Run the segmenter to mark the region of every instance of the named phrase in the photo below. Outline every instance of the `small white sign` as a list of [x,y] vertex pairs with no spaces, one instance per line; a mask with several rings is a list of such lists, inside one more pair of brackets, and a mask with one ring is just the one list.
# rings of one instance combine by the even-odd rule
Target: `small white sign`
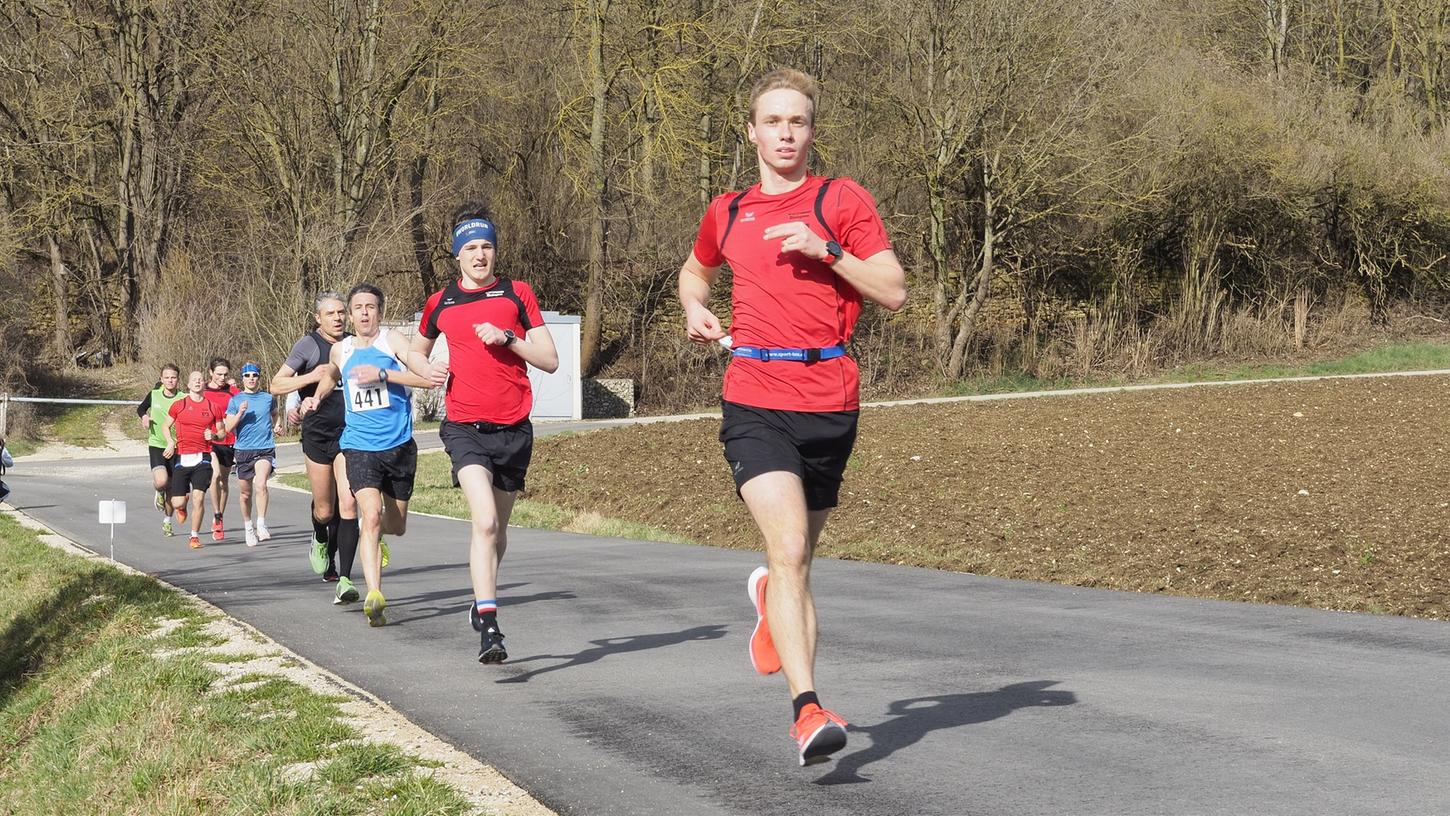
[[99,523],[106,524],[124,524],[126,520],[126,502],[118,500],[101,500],[98,505],[99,517]]

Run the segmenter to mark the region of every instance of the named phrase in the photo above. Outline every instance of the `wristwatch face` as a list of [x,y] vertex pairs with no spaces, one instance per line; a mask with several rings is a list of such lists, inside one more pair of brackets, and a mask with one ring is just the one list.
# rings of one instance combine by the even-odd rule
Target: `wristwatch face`
[[505,330],[504,334],[506,338],[506,341],[504,345],[509,345],[513,343],[516,339],[516,334],[511,330]]
[[828,241],[826,244],[827,251],[831,256],[829,260],[832,263],[839,259],[843,255],[843,251],[839,243],[835,241]]

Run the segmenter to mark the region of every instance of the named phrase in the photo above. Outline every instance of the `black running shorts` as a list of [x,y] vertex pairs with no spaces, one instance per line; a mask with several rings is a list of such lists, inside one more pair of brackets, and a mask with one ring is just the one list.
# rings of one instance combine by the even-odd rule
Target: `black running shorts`
[[720,438],[738,490],[749,480],[765,473],[783,471],[794,473],[802,479],[808,511],[835,508],[846,464],[852,451],[857,431],[858,411],[824,412],[802,412],[760,408],[722,401],[722,421]]
[[481,465],[491,473],[493,487],[503,492],[515,492],[524,489],[526,475],[531,459],[533,436],[532,422],[526,419],[517,424],[505,425],[484,422],[466,423],[445,420],[440,424],[440,437],[451,460],[454,486],[458,486],[458,473],[463,468],[472,465]]
[[339,441],[343,429],[344,397],[334,395],[323,401],[317,410],[304,416],[301,425],[301,443],[304,456],[309,460],[320,464],[331,465],[340,452]]
[[383,451],[368,451],[349,449],[342,450],[351,491],[355,494],[359,490],[371,488],[379,489],[385,494],[401,501],[409,500],[413,491],[417,466],[417,447],[415,441],[411,439],[402,445]]
[[181,455],[176,456],[171,479],[171,496],[186,496],[191,491],[206,491],[210,486],[213,473],[210,455],[206,454],[199,464],[188,466],[181,465]]
[[235,463],[235,451],[233,445],[214,444],[212,451],[216,465],[220,467],[229,469],[233,467]]
[[157,468],[163,468],[170,472],[173,468],[175,460],[175,455],[167,458],[164,454],[165,449],[152,446],[148,446],[150,465],[153,470]]
[[239,480],[252,480],[255,476],[255,469],[258,461],[267,461],[275,470],[275,447],[265,449],[239,449],[235,451],[235,469]]

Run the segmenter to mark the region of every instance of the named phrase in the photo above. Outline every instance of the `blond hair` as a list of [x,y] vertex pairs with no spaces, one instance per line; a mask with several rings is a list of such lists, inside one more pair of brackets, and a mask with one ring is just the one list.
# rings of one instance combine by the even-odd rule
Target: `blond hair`
[[819,87],[816,81],[806,73],[792,68],[778,68],[764,75],[752,88],[749,107],[749,121],[753,124],[758,100],[764,94],[777,89],[789,89],[797,91],[807,97],[811,104],[811,120],[813,125],[816,106],[816,99]]

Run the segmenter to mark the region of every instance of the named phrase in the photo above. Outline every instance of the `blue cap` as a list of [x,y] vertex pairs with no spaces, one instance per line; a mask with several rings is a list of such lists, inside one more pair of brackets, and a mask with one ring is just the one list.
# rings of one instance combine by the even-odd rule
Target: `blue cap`
[[252,374],[256,374],[260,376],[261,372],[260,367],[253,363],[246,363],[241,369],[240,373],[243,375]]

